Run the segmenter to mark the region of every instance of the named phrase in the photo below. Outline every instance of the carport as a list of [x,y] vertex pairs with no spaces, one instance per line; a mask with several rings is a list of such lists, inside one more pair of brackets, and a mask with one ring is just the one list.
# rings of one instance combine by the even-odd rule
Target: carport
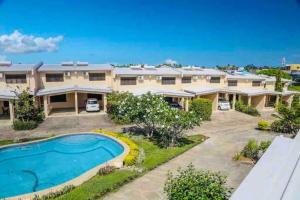
[[153,94],[160,95],[162,95],[168,103],[177,103],[186,111],[190,110],[189,109],[189,101],[194,95],[190,93],[183,91],[179,90],[165,89],[138,89],[140,90],[136,90],[130,91],[134,94],[133,95],[139,96],[145,94],[149,92]]
[[89,98],[96,98],[100,106],[100,110],[106,112],[107,99],[106,97],[107,93],[111,93],[113,89],[106,87],[102,87],[80,86],[75,85],[73,86],[58,87],[52,88],[42,89],[37,92],[37,94],[40,98],[40,102],[44,107],[45,117],[51,116],[68,115],[77,115],[81,114],[85,107],[86,100]]
[[216,88],[210,88],[203,87],[199,88],[188,88],[184,89],[184,91],[192,94],[199,98],[204,98],[208,99],[212,101],[212,110],[215,111],[218,109],[218,102],[220,89]]

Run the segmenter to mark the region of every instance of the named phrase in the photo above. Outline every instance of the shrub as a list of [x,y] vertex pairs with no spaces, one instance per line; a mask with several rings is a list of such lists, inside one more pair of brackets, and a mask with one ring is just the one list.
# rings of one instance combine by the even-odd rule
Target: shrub
[[258,129],[263,130],[268,130],[270,127],[269,122],[265,120],[262,120],[258,122]]
[[38,123],[34,121],[27,121],[15,120],[14,119],[13,124],[12,126],[14,130],[30,130],[35,129],[38,125]]
[[108,165],[104,167],[99,169],[98,174],[101,176],[113,173],[113,172],[117,169],[113,166]]
[[60,190],[55,192],[51,192],[45,195],[42,195],[41,197],[37,195],[34,196],[33,200],[48,200],[56,198],[61,196],[67,193],[68,193],[76,187],[73,185],[69,185],[64,187]]
[[252,139],[250,139],[247,144],[242,151],[242,155],[248,158],[250,158],[255,160],[257,157],[259,149],[259,146],[256,140]]
[[257,162],[260,158],[265,152],[270,145],[271,143],[271,141],[261,141],[259,145],[256,140],[253,139],[250,139],[247,144],[241,152],[236,154],[234,157],[235,160],[239,160],[241,156],[243,156],[247,158],[249,158]]
[[164,190],[169,200],[182,200],[184,199],[189,200],[196,199],[223,200],[228,199],[230,194],[230,190],[225,186],[226,182],[226,177],[218,173],[207,171],[199,171],[195,169],[193,165],[190,164],[186,169],[182,170],[178,170],[178,174],[174,175],[171,173],[168,174],[168,177],[164,187]]
[[194,112],[198,116],[204,120],[209,120],[211,119],[212,111],[212,101],[208,99],[201,98],[197,98],[197,99],[192,100],[189,107],[190,107],[190,111]]
[[235,104],[235,110],[241,112],[254,116],[259,116],[260,114],[257,109],[252,106],[245,105],[242,101],[237,101]]
[[133,165],[135,164],[139,154],[139,148],[137,144],[130,139],[118,133],[106,131],[101,129],[99,130],[94,131],[100,133],[114,137],[122,141],[123,142],[128,145],[130,150],[128,155],[125,157],[124,161],[124,165],[129,166]]

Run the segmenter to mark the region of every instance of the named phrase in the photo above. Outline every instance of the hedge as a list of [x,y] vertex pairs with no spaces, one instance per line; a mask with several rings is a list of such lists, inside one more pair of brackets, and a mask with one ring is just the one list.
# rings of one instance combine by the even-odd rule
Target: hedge
[[201,98],[197,98],[197,99],[192,100],[190,104],[190,111],[192,111],[196,113],[196,114],[202,118],[202,120],[209,120],[211,119],[212,111],[212,101],[208,99]]
[[254,116],[260,116],[260,114],[257,109],[252,106],[246,105],[241,101],[237,101],[235,104],[235,110],[241,112]]

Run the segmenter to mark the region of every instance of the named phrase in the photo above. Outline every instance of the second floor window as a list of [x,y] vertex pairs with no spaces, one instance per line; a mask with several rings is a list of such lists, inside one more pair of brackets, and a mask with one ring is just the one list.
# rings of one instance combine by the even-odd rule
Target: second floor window
[[64,74],[46,74],[46,82],[63,82],[64,80]]
[[20,74],[8,75],[9,74],[5,75],[6,83],[13,83],[11,84],[20,83],[27,83],[26,74]]
[[121,85],[136,85],[137,83],[137,78],[135,77],[121,77]]
[[261,81],[252,81],[252,85],[253,87],[257,87],[261,86]]
[[89,73],[89,81],[101,81],[105,80],[105,73]]
[[191,83],[192,77],[182,77],[182,81],[180,82],[185,83]]
[[174,77],[162,77],[162,85],[174,85],[176,82],[176,78]]
[[211,83],[220,83],[220,77],[211,77],[210,82]]
[[228,86],[237,86],[237,80],[228,80]]

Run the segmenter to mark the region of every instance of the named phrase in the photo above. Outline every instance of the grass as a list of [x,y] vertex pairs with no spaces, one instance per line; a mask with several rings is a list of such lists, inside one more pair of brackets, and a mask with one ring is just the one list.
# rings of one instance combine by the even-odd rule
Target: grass
[[91,199],[99,199],[109,192],[117,190],[118,188],[134,179],[143,175],[149,171],[164,163],[177,156],[190,149],[198,144],[202,143],[206,138],[201,135],[187,136],[188,142],[178,147],[166,148],[161,148],[148,140],[140,138],[138,139],[133,139],[138,145],[140,147],[144,149],[145,157],[144,161],[138,166],[144,169],[143,173],[131,170],[118,170],[108,175],[102,176],[97,175],[92,178],[65,195],[61,196],[55,199],[64,200]]
[[28,138],[20,139],[16,141],[12,140],[1,140],[0,142],[0,146],[8,145],[11,144],[15,144],[19,143],[28,142],[32,141],[39,140],[47,138],[48,137],[39,137],[37,138]]
[[289,86],[288,89],[291,90],[296,91],[300,91],[300,85],[295,86],[297,85],[292,85],[294,86]]

